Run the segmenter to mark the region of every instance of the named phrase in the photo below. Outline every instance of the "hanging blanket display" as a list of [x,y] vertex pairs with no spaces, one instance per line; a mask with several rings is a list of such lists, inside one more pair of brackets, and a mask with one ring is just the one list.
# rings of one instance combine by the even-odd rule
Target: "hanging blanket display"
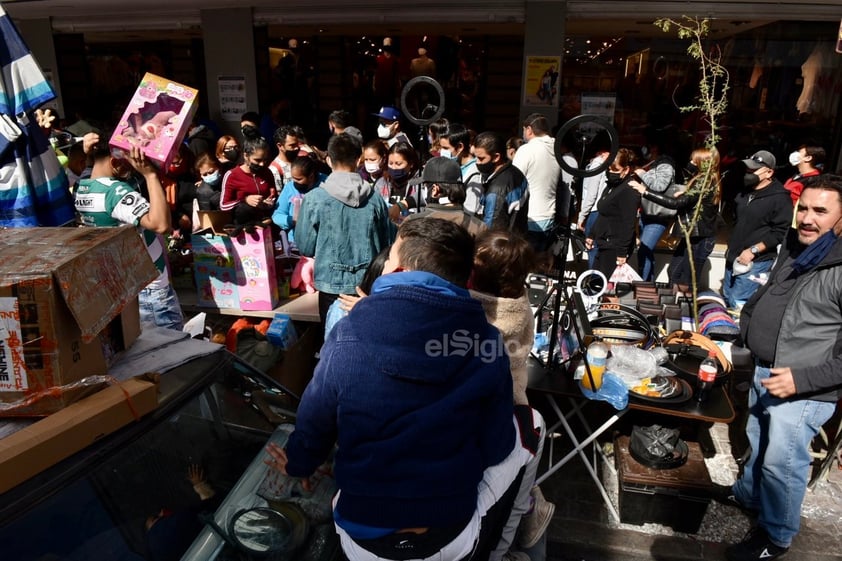
[[0,227],[59,226],[74,220],[74,209],[66,175],[44,132],[40,129],[34,114],[35,109],[56,97],[55,93],[11,20],[0,5],[0,35],[3,43],[0,49],[0,143]]

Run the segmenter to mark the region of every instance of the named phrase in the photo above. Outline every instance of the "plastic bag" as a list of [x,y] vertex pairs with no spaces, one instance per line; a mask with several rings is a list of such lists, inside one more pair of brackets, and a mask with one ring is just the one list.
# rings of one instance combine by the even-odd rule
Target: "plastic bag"
[[656,357],[651,353],[632,345],[612,345],[611,354],[607,363],[607,371],[617,375],[625,384],[627,388],[635,387],[640,380],[657,375]]
[[643,280],[637,272],[627,262],[617,266],[608,281],[613,284],[624,282],[629,283]]
[[589,399],[606,401],[616,409],[621,410],[626,408],[628,404],[628,389],[624,381],[617,376],[609,372],[605,372],[602,379],[602,384],[596,392],[586,389],[579,380],[579,386],[584,396]]

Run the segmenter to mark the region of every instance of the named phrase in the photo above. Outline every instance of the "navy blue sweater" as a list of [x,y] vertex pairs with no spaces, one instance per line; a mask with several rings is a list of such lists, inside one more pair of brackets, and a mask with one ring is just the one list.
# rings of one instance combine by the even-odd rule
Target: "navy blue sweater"
[[[481,304],[463,290],[427,273],[389,273],[376,281],[372,295],[359,302],[348,316],[337,324],[322,348],[320,362],[299,406],[296,427],[287,444],[289,475],[308,476],[324,461],[336,441],[335,474],[341,493],[337,508],[342,518],[354,523],[380,528],[439,527],[464,522],[475,509],[478,483],[486,467],[498,464],[514,447],[512,380],[499,332],[487,322]],[[426,282],[404,284],[426,276]]]

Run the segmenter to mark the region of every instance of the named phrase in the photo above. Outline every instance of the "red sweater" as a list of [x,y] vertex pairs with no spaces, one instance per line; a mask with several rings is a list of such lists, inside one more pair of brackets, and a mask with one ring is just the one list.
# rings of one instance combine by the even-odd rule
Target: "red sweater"
[[262,169],[254,175],[243,171],[239,165],[226,172],[222,182],[220,205],[220,210],[231,210],[241,202],[244,202],[246,197],[250,195],[262,195],[264,199],[275,198],[277,193],[273,176],[267,168]]

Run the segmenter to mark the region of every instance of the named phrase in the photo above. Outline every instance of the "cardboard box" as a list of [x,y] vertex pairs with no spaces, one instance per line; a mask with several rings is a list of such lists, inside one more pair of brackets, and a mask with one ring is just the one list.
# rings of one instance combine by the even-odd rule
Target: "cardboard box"
[[211,211],[203,211],[199,210],[197,212],[198,224],[194,231],[207,233],[207,231],[216,234],[225,234],[224,227],[233,223],[233,215],[232,211],[225,211],[221,210]]
[[[130,226],[118,228],[33,228],[5,230],[0,238],[0,402],[13,403],[53,387],[69,384],[88,376],[107,374],[110,359],[130,345],[140,333],[137,300],[139,291],[157,277],[158,273],[136,229]],[[26,406],[3,412],[2,416],[35,416],[53,413],[78,398],[78,392],[50,393]]]
[[140,378],[136,378],[108,387],[0,440],[0,494],[8,490],[88,446],[97,440],[129,424],[157,407],[157,384]]
[[110,146],[126,150],[134,146],[141,147],[146,156],[164,168],[168,166],[182,141],[197,109],[198,97],[198,90],[171,81],[167,79],[150,73],[146,73],[129,103],[110,140]]
[[203,233],[194,233],[191,239],[194,262],[194,275],[197,292],[197,305],[201,307],[222,308],[237,308],[239,304],[239,292],[232,240],[225,234],[216,234],[207,231]]

